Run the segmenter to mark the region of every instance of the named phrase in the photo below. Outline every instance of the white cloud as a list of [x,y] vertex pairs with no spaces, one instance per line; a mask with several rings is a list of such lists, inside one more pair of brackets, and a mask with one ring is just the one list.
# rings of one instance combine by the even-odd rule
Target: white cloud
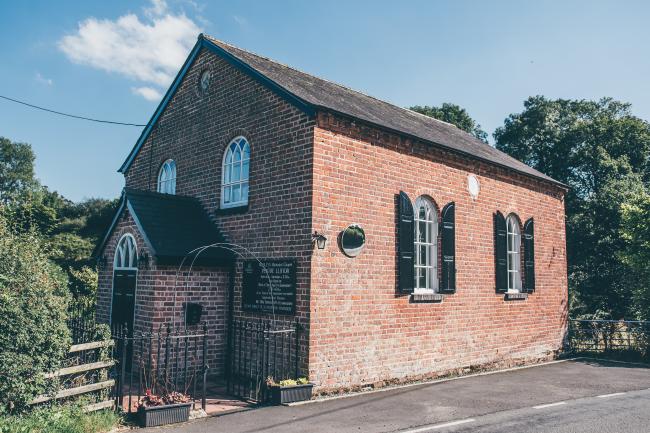
[[152,17],[164,15],[168,10],[167,4],[165,0],[151,0],[151,7],[144,9],[146,15]]
[[247,27],[248,25],[248,21],[245,17],[238,15],[233,15],[233,20],[239,25],[243,27]]
[[49,85],[47,86],[51,86],[54,84],[53,80],[49,78],[45,78],[41,73],[37,71],[35,75],[35,77],[36,81],[42,84]]
[[136,14],[126,14],[114,20],[89,18],[80,23],[76,33],[64,36],[58,43],[58,47],[72,62],[119,74],[144,84],[133,92],[151,100],[157,94],[156,100],[160,97],[160,91],[170,84],[195,42],[201,30],[197,24],[183,13],[177,14],[169,12],[165,0],[151,0],[151,7],[145,9],[146,18],[142,21]]
[[150,101],[158,101],[163,97],[160,91],[156,89],[151,87],[144,86],[142,87],[135,87],[131,88],[133,93],[141,96]]

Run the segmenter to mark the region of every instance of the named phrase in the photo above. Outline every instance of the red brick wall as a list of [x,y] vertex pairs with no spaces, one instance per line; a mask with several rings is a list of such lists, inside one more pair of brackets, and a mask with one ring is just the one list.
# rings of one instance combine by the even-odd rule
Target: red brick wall
[[[309,374],[322,390],[334,388],[421,377],[462,367],[498,363],[504,365],[519,360],[544,358],[560,347],[567,316],[567,285],[563,191],[557,187],[405,139],[333,116],[321,113],[315,130],[313,227],[329,239],[326,250],[315,251],[312,262]],[[409,303],[409,297],[397,293],[396,264],[396,196],[402,189],[414,201],[420,195],[430,195],[439,209],[453,200],[456,204],[456,246],[457,292],[444,298],[442,303]],[[505,301],[503,294],[495,294],[493,230],[493,213],[499,209],[505,215],[513,211],[524,221],[533,216],[535,220],[536,291],[526,301]],[[351,223],[361,224],[367,236],[367,248],[356,258],[348,258],[341,253],[336,242],[338,233]],[[471,172],[478,177],[482,189],[476,201],[467,192],[467,176]]]
[[[126,186],[146,190],[155,190],[158,171],[162,162],[169,158],[175,159],[177,167],[176,193],[199,198],[229,241],[243,246],[261,258],[297,258],[297,316],[303,326],[308,327],[311,242],[311,176],[314,121],[271,91],[220,58],[204,50],[196,59],[176,93],[126,174]],[[223,214],[218,212],[220,197],[222,159],[229,141],[239,135],[246,136],[251,147],[249,205],[247,211]],[[235,284],[235,316],[261,317],[240,312],[241,258],[238,262]],[[208,68],[212,71],[212,82],[207,95],[198,96],[198,77]],[[303,365],[307,358],[305,333]],[[292,321],[293,317],[279,317]]]

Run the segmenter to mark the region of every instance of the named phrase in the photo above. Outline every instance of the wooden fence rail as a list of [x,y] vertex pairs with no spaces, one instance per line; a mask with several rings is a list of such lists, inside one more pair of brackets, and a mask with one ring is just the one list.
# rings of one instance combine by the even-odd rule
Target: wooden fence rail
[[[97,382],[59,390],[56,394],[50,395],[46,394],[38,396],[29,403],[33,405],[44,403],[50,401],[63,399],[78,396],[103,390],[109,390],[115,386],[115,379],[108,379]],[[115,364],[114,360],[111,359],[107,360],[100,360],[77,365],[65,367],[53,372],[48,373],[44,376],[49,379],[53,379],[83,373],[106,370],[107,374]],[[110,340],[97,341],[73,345],[69,350],[69,354],[79,354],[87,351],[113,347],[114,342],[111,338]],[[84,411],[92,411],[114,407],[114,399],[109,397],[105,400],[87,405]]]

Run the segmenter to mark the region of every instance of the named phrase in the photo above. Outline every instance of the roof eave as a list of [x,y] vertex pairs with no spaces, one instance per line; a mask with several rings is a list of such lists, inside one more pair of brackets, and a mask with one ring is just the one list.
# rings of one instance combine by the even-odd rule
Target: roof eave
[[174,80],[156,109],[153,115],[143,130],[135,145],[124,162],[118,170],[118,172],[125,174],[128,170],[135,157],[146,140],[149,136],[155,124],[175,93],[183,78],[196,57],[201,48],[203,35],[201,34],[182,67],[179,71]]

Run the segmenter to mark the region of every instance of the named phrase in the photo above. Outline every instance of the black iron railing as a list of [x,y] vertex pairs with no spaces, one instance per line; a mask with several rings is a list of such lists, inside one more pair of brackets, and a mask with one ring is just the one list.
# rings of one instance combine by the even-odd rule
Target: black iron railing
[[197,400],[201,400],[201,407],[204,411],[206,405],[207,351],[207,327],[204,325],[193,329],[164,326],[156,332],[130,332],[126,326],[114,327],[113,336],[115,343],[114,357],[117,361],[117,367],[114,372],[116,381],[115,394],[116,406],[128,413],[135,412],[138,401],[148,393],[159,396],[179,393],[189,396],[195,407]]
[[264,402],[270,397],[266,383],[267,378],[271,378],[277,382],[286,379],[298,379],[300,369],[299,354],[301,327],[298,322],[275,322],[259,320],[234,320],[231,326],[228,342],[228,354],[226,374],[226,385],[229,393],[241,398],[258,402]]
[[96,333],[97,327],[94,308],[88,308],[75,306],[70,308],[68,314],[67,325],[70,331],[72,340],[72,344],[79,344],[93,341],[96,337]]
[[650,321],[604,320],[577,320],[571,319],[569,323],[566,346],[569,351],[575,353],[592,353],[614,355],[639,358],[650,358]]
[[[137,410],[138,401],[148,392],[160,396],[174,392],[188,395],[196,406],[197,399],[201,401],[201,407],[205,410],[206,400],[206,378],[208,367],[206,362],[208,345],[206,326],[184,327],[161,326],[156,332],[135,332],[125,324],[112,324],[111,329],[111,337],[113,341],[108,357],[116,362],[107,375],[115,381],[115,386],[109,391],[116,404],[116,408],[131,413]],[[70,330],[73,344],[81,344],[93,342],[98,336],[98,327],[93,310],[75,309],[69,313],[67,324]],[[84,351],[82,359],[76,359],[76,362],[92,362],[94,352]]]

